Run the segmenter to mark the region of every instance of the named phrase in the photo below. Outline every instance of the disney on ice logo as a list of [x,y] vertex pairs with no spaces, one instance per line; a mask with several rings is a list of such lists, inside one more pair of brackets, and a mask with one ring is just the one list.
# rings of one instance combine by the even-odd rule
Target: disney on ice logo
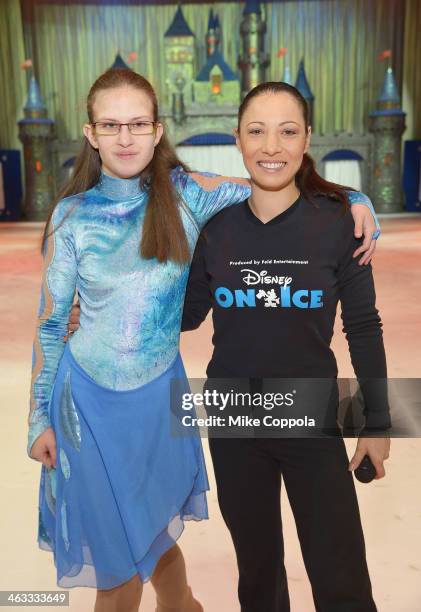
[[248,285],[267,284],[274,284],[286,287],[292,283],[292,277],[282,276],[270,276],[267,270],[263,270],[259,272],[249,269],[241,269],[241,272],[246,274],[242,279],[244,283]]
[[287,308],[314,309],[323,307],[323,290],[315,289],[300,289],[293,291],[292,286],[292,277],[287,276],[269,275],[267,270],[256,271],[248,268],[241,268],[243,282],[247,285],[277,285],[277,288],[267,288],[267,290],[262,288],[250,289],[236,289],[232,290],[226,287],[218,287],[215,291],[214,297],[218,305],[224,308],[229,308],[233,306],[241,308],[247,307],[256,308],[256,300],[263,301],[265,308],[274,308],[278,307]]
[[230,308],[234,306],[240,308],[249,307],[253,308],[256,307],[256,299],[260,300],[264,300],[265,307],[270,307],[274,308],[278,307],[287,308],[314,309],[323,307],[323,290],[314,289],[310,290],[304,289],[300,289],[293,292],[289,286],[279,286],[279,294],[273,288],[265,292],[262,288],[256,293],[256,289],[249,289],[245,290],[239,289],[232,290],[225,287],[218,287],[215,291],[214,296],[217,304],[224,308]]

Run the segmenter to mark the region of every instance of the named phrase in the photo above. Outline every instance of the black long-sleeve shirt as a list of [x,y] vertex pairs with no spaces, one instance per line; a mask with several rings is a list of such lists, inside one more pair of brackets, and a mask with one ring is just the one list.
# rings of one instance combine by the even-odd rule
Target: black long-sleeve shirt
[[[381,321],[375,305],[375,293],[371,265],[360,266],[352,254],[360,243],[354,236],[354,222],[349,210],[343,213],[341,203],[320,195],[311,203],[301,196],[287,210],[266,223],[261,222],[252,212],[247,202],[227,209],[217,215],[206,225],[198,242],[191,266],[183,314],[182,331],[198,328],[212,307],[214,328],[212,357],[207,369],[207,376],[214,378],[247,377],[260,378],[289,377],[328,378],[337,376],[337,362],[330,347],[338,301],[341,302],[343,323],[355,373],[359,379],[386,379],[387,373]],[[366,426],[381,429],[391,427],[387,406],[366,415]]]

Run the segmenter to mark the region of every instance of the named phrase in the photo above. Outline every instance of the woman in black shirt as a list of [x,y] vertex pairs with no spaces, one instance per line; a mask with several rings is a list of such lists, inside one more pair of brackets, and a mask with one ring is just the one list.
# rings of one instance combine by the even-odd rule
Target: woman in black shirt
[[[360,266],[354,256],[358,245],[344,187],[324,181],[316,172],[308,153],[311,133],[306,102],[295,88],[283,83],[265,83],[251,90],[240,107],[237,142],[253,184],[250,200],[221,212],[208,223],[196,248],[186,293],[182,331],[197,328],[212,307],[214,328],[214,351],[206,373],[210,379],[229,379],[227,390],[233,380],[250,380],[250,389],[262,389],[263,379],[285,378],[306,379],[337,379],[337,364],[330,348],[337,304],[341,300],[343,322],[355,373],[359,379],[385,381],[387,374],[380,319],[376,307],[371,266]],[[342,437],[240,437],[234,438],[210,437],[209,441],[218,489],[218,501],[235,546],[239,570],[239,596],[242,612],[286,612],[290,610],[285,568],[280,509],[280,485],[283,478],[295,519],[306,568],[311,582],[317,612],[375,612],[365,554],[365,548],[352,472],[367,454],[376,468],[376,479],[385,476],[383,461],[389,456],[390,440],[380,434],[391,426],[387,405],[366,401],[366,423],[350,466]]]

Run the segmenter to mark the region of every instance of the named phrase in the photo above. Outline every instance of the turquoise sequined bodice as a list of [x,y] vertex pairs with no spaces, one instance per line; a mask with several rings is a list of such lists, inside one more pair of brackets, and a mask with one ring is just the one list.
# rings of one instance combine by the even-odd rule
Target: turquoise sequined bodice
[[[61,200],[53,212],[52,225],[55,231],[48,239],[45,255],[45,266],[38,326],[34,346],[29,445],[48,427],[48,405],[59,361],[63,351],[70,309],[77,291],[81,309],[79,330],[69,339],[71,352],[79,364],[99,385],[117,390],[127,390],[136,388],[154,379],[167,369],[177,356],[184,296],[189,268],[188,264],[160,263],[155,259],[146,260],[140,256],[140,243],[149,190],[139,186],[139,179],[116,179],[103,173],[100,181],[92,190]],[[250,195],[250,186],[207,173],[189,174],[178,168],[172,171],[172,181],[185,204],[179,208],[192,255],[200,229],[211,217],[226,206],[242,201]]]

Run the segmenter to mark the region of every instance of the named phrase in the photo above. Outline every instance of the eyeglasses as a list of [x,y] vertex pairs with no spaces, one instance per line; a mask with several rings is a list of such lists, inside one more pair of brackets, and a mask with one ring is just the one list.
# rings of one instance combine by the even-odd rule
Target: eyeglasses
[[97,135],[115,135],[119,134],[122,126],[127,126],[131,135],[150,135],[155,133],[157,123],[152,121],[140,121],[133,123],[100,122],[96,122],[91,124],[95,129]]

